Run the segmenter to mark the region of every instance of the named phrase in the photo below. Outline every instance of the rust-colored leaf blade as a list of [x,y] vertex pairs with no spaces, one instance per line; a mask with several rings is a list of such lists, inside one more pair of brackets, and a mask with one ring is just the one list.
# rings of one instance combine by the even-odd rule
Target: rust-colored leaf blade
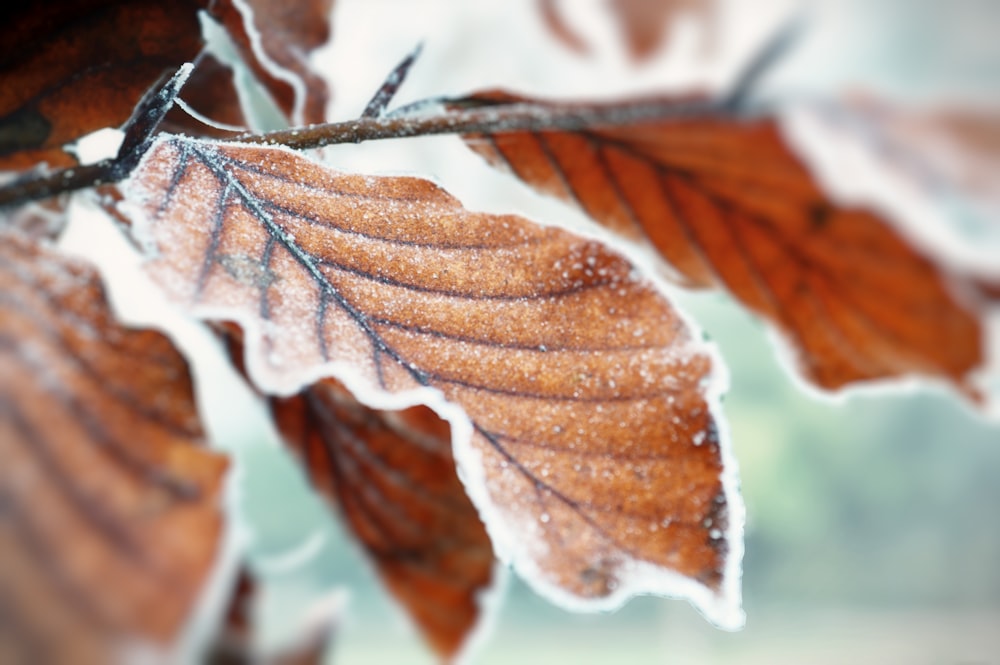
[[195,0],[168,3],[113,0],[57,0],[9,5],[4,14],[3,38],[0,42],[0,169],[21,170],[45,161],[51,166],[69,166],[75,161],[61,146],[97,129],[124,124],[142,95],[163,75],[194,59],[203,46],[197,14],[205,3]]
[[479,596],[491,586],[494,562],[490,540],[456,473],[448,424],[424,406],[393,412],[372,410],[360,404],[347,390],[330,379],[313,385],[295,397],[271,401],[280,432],[304,462],[315,485],[335,505],[375,565],[382,580],[409,613],[435,651],[447,661],[456,656],[480,618]]
[[[891,224],[871,211],[839,205],[822,192],[806,168],[787,146],[773,119],[706,118],[670,120],[618,128],[573,132],[524,132],[467,137],[467,145],[494,165],[507,170],[535,188],[581,207],[592,219],[629,238],[649,242],[675,270],[679,282],[694,287],[723,286],[748,308],[775,324],[792,345],[800,371],[813,383],[831,391],[856,382],[916,375],[946,379],[969,391],[969,376],[983,361],[981,321],[956,296],[949,275],[913,246]],[[486,93],[483,100],[505,99],[502,94]]]
[[[710,352],[660,294],[627,261],[599,243],[515,217],[470,213],[432,183],[412,178],[372,178],[334,173],[287,150],[168,138],[151,150],[125,189],[137,230],[156,246],[148,270],[170,295],[201,317],[236,319],[245,330],[249,376],[264,390],[292,394],[328,371],[374,407],[389,407],[387,393],[408,393],[394,399],[425,400],[453,415],[455,456],[470,496],[484,520],[496,552],[553,599],[593,607],[615,606],[634,593],[657,592],[688,597],[719,625],[741,625],[738,584],[743,512],[733,468],[715,420],[717,384]],[[440,400],[440,395],[463,408],[472,425]]]
[[178,636],[216,564],[223,522],[218,502],[227,460],[204,449],[186,364],[167,338],[153,331],[127,331],[113,320],[94,272],[35,245],[20,234],[4,232],[0,240],[0,448],[4,462],[0,470],[0,653],[4,663],[107,663],[131,649],[168,648]]
[[308,58],[312,51],[326,44],[330,37],[330,22],[333,0],[305,0],[292,3],[281,0],[220,0],[211,11],[227,29],[243,59],[253,70],[256,77],[264,84],[286,116],[294,124],[311,124],[325,121],[325,110],[329,92],[325,79],[310,65]]

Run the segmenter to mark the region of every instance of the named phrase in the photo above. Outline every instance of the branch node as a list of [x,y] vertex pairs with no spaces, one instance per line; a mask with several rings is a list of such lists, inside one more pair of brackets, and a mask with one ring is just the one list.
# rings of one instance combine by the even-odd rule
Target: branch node
[[411,68],[423,49],[424,44],[420,43],[395,67],[369,102],[360,116],[364,118],[377,118],[383,116],[387,107],[404,82]]

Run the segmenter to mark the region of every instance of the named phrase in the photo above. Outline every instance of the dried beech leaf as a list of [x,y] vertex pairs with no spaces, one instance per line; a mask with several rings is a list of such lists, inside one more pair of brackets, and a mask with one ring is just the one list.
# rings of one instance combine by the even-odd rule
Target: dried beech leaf
[[0,169],[25,169],[46,161],[51,166],[69,166],[76,161],[60,147],[92,131],[124,123],[143,94],[163,75],[194,59],[203,46],[196,12],[207,3],[197,0],[170,2],[111,0],[53,0],[44,2],[8,3],[4,12],[4,39],[0,40]]
[[375,565],[380,577],[410,614],[436,652],[447,660],[455,657],[481,615],[477,597],[491,585],[494,559],[490,541],[456,474],[448,424],[424,406],[390,413],[366,408],[337,382],[325,379],[294,397],[271,401],[281,433],[303,460],[313,481],[337,507]]
[[412,178],[375,178],[335,173],[284,149],[215,144],[173,137],[161,140],[147,155],[125,190],[137,232],[156,246],[148,273],[196,316],[237,320],[246,331],[248,374],[264,391],[291,394],[329,371],[370,404],[386,407],[389,393],[409,392],[395,400],[437,400],[438,393],[464,409],[473,424],[455,416],[455,455],[470,496],[484,520],[498,554],[556,601],[609,608],[635,593],[657,592],[688,597],[719,625],[741,625],[738,584],[743,508],[735,486],[735,472],[713,415],[716,393],[712,356],[663,297],[628,262],[599,243],[514,217],[471,213],[432,183]]
[[[466,137],[467,145],[489,161],[541,191],[577,205],[594,220],[631,239],[649,241],[676,271],[679,282],[696,287],[723,286],[746,306],[776,325],[793,345],[801,373],[822,388],[837,389],[854,382],[914,374],[947,379],[967,390],[969,376],[983,361],[981,322],[954,296],[949,278],[884,220],[868,210],[840,206],[821,191],[799,159],[789,149],[772,119],[707,118],[671,120],[619,128],[572,132],[524,132]],[[480,100],[513,99],[501,93],[485,93]]]
[[330,36],[330,22],[333,0],[302,0],[295,2],[280,0],[219,0],[211,12],[226,28],[240,52],[243,59],[253,70],[256,77],[264,84],[286,116],[296,125],[324,122],[329,92],[325,80],[309,63],[309,53],[326,44]]
[[0,660],[5,663],[107,663],[129,650],[167,647],[178,636],[215,564],[223,523],[218,503],[227,460],[200,447],[203,441],[186,364],[167,338],[153,331],[127,331],[113,320],[94,272],[38,247],[21,234],[4,232],[0,240],[0,457]]
[[[338,381],[322,379],[291,398],[271,398],[271,407],[283,439],[295,450],[313,482],[339,512],[376,567],[384,583],[406,609],[436,652],[448,661],[455,657],[482,616],[478,597],[492,585],[494,559],[490,540],[456,473],[448,424],[427,407],[420,406],[398,411],[379,411],[362,406]],[[233,324],[219,324],[235,365],[246,375],[241,331]]]

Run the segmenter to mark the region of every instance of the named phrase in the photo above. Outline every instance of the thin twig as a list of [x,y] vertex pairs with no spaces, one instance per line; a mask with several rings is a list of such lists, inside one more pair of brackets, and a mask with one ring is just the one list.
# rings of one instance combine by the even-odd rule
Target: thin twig
[[[304,150],[339,144],[385,139],[447,134],[497,134],[520,131],[571,131],[624,126],[648,122],[723,115],[730,117],[746,113],[746,102],[750,92],[799,37],[803,26],[801,18],[784,26],[747,65],[728,94],[716,99],[676,99],[659,98],[598,104],[552,104],[482,99],[426,100],[385,115],[385,110],[420,52],[420,46],[394,69],[358,119],[235,137],[232,142],[286,146],[293,149]],[[0,209],[29,201],[121,180],[127,177],[150,144],[156,127],[173,102],[190,70],[179,72],[154,94],[147,95],[126,128],[128,139],[115,159],[59,171],[36,178],[23,178],[0,188]],[[441,109],[439,113],[426,113],[429,108]]]
[[717,115],[721,111],[718,102],[710,100],[682,101],[661,98],[623,103],[584,105],[555,105],[521,102],[485,105],[446,111],[435,115],[406,116],[392,115],[376,118],[361,118],[345,122],[320,124],[307,127],[236,137],[233,142],[280,145],[301,150],[318,148],[331,145],[385,139],[447,134],[496,134],[520,131],[569,131],[630,125],[643,122]]
[[[401,116],[394,115],[376,118],[362,118],[345,122],[319,124],[306,127],[235,137],[232,142],[269,145],[282,145],[299,150],[313,149],[337,144],[356,143],[373,140],[447,134],[495,134],[516,131],[573,131],[603,127],[623,126],[649,121],[698,117],[719,113],[719,104],[710,100],[682,101],[667,99],[646,100],[590,105],[549,105],[537,103],[491,103],[453,110],[444,110],[437,115]],[[124,179],[128,174],[117,159],[56,172],[36,179],[16,182],[0,189],[0,208]]]
[[121,178],[125,177],[133,170],[152,143],[155,132],[166,115],[172,109],[181,89],[188,79],[193,70],[193,65],[188,63],[181,66],[172,76],[158,84],[145,94],[133,111],[124,128],[124,136],[115,159],[117,169],[121,170]]
[[405,81],[410,69],[422,51],[423,45],[419,43],[392,71],[366,106],[360,117],[366,118],[381,117],[399,89]]
[[721,102],[723,106],[736,111],[745,109],[750,94],[757,88],[761,80],[772,71],[776,64],[781,60],[798,44],[806,28],[807,17],[803,12],[795,15],[776,31],[741,70],[734,83]]
[[32,175],[17,180],[0,189],[0,209],[108,183],[119,182],[129,175],[151,144],[153,135],[163,118],[170,109],[180,90],[192,71],[192,65],[183,65],[175,74],[163,80],[148,91],[136,106],[130,118],[123,127],[124,138],[115,158],[103,160],[94,164],[72,167],[41,176]]
[[125,177],[116,166],[116,160],[107,159],[88,165],[68,168],[38,177],[22,178],[0,188],[0,209],[96,186],[117,181]]

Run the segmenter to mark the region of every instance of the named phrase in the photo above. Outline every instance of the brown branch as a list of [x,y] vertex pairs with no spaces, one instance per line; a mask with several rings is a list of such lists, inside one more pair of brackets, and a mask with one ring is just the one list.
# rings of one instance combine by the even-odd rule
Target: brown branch
[[[283,145],[295,149],[313,149],[331,145],[385,139],[447,134],[496,134],[517,131],[571,131],[629,125],[647,121],[710,115],[718,113],[718,104],[710,100],[690,101],[651,99],[637,102],[557,106],[527,103],[480,104],[434,115],[410,116],[391,115],[377,118],[363,117],[353,121],[315,125],[309,127],[276,131],[263,134],[235,137],[234,142]],[[465,100],[455,100],[455,105],[462,105]]]
[[40,176],[22,178],[14,181],[0,188],[0,210],[32,201],[39,200],[124,179],[127,174],[118,169],[116,160],[108,159],[93,164],[71,167]]
[[[422,101],[383,116],[385,108],[404,79],[419,50],[411,54],[395,69],[357,120],[236,137],[234,142],[284,146],[300,150],[373,140],[447,134],[495,134],[518,131],[572,131],[629,125],[649,121],[724,115],[731,116],[745,113],[749,92],[787,51],[801,34],[801,21],[796,20],[778,32],[750,62],[736,80],[729,94],[717,99],[668,99],[660,98],[588,105],[549,105],[525,103],[490,102],[472,99]],[[0,209],[60,194],[122,180],[129,174],[151,143],[156,127],[172,103],[191,70],[183,67],[166,84],[147,95],[125,128],[128,139],[116,158],[91,165],[67,169],[33,178],[22,178],[0,188]],[[425,114],[424,109],[443,107],[447,110],[435,114]]]
[[[652,99],[648,100],[592,105],[549,106],[529,103],[493,104],[457,99],[451,104],[465,107],[429,115],[392,115],[380,117],[362,117],[352,121],[321,124],[260,134],[237,136],[233,142],[286,146],[293,149],[304,150],[339,144],[394,138],[467,133],[494,134],[515,131],[569,131],[634,124],[638,122],[709,115],[719,113],[719,104],[710,100],[688,101]],[[132,168],[122,168],[122,160],[118,158],[91,165],[62,170],[38,178],[17,181],[0,189],[0,208],[124,179]]]
[[418,44],[416,48],[403,59],[389,75],[362,112],[361,117],[380,117],[384,115],[389,104],[407,78],[409,71],[419,56],[422,50],[422,44]]

